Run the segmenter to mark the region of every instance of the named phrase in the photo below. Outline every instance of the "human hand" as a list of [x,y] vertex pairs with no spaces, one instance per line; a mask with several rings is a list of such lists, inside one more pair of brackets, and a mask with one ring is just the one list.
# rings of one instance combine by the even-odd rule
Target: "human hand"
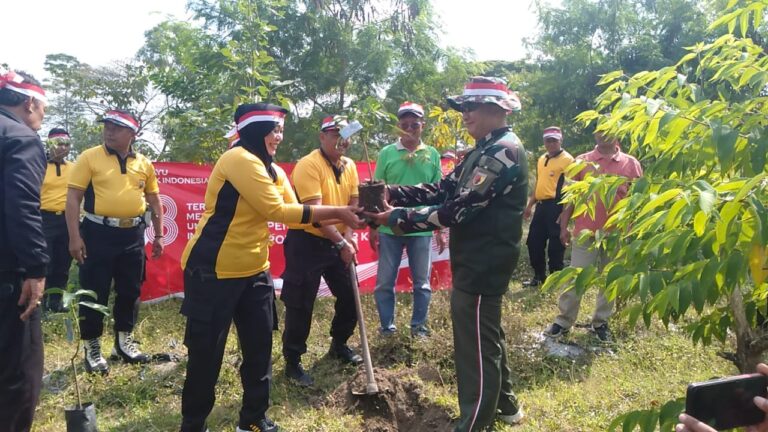
[[23,281],[21,293],[17,305],[20,306],[26,306],[25,310],[21,313],[20,318],[22,321],[26,321],[33,312],[35,308],[39,307],[42,299],[45,285],[45,277],[41,278],[28,278]]
[[344,234],[344,238],[353,248],[355,253],[359,252],[359,248],[357,239],[355,238],[354,233],[353,231],[349,230]]
[[[675,430],[677,432],[715,432],[716,430],[695,418],[686,414],[681,414],[679,417],[680,423],[676,425]],[[768,432],[768,415],[767,415],[761,423],[749,426],[745,430],[745,432]],[[768,414],[768,400],[758,396],[753,398],[753,402],[759,409]],[[768,365],[761,363],[757,367],[757,372],[762,374],[768,376]]]
[[164,249],[164,239],[161,237],[155,237],[152,247],[152,257],[153,259],[157,259],[161,256],[162,256]]
[[563,246],[568,247],[571,241],[571,234],[567,227],[568,226],[562,227],[561,225],[560,236],[560,240]]
[[354,229],[360,229],[364,227],[366,222],[357,215],[363,212],[363,208],[357,206],[353,206],[349,206],[337,208],[337,218],[342,220],[343,223],[347,226]]
[[79,264],[83,264],[85,259],[87,258],[86,248],[82,239],[79,235],[75,237],[70,237],[69,244],[69,251],[74,260],[76,260]]
[[389,208],[385,211],[379,213],[367,212],[363,213],[365,217],[373,221],[375,224],[380,225],[387,226],[388,219],[394,208],[387,206]]
[[438,253],[441,254],[445,251],[447,245],[446,244],[446,240],[443,234],[443,230],[438,230],[435,232],[435,236],[436,244],[438,248]]
[[523,215],[524,220],[528,220],[531,218],[532,212],[532,206],[526,206],[524,210]]
[[340,251],[340,256],[345,265],[345,266],[349,266],[353,262],[355,261],[355,250],[353,246],[348,241]]

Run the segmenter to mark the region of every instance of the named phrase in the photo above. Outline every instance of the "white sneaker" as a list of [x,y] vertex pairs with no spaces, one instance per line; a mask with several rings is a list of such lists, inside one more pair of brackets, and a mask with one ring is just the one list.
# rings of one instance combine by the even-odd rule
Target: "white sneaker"
[[509,425],[516,425],[521,423],[524,417],[523,409],[518,409],[517,413],[513,415],[503,415],[499,414],[498,417],[501,421]]

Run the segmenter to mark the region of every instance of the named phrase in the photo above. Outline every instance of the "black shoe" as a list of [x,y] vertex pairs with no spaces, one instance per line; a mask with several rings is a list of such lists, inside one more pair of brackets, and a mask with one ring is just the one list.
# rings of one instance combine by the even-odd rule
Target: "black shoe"
[[285,373],[286,376],[300,386],[305,387],[310,387],[314,385],[314,382],[312,378],[303,368],[300,362],[296,361],[297,362],[286,362]]
[[354,352],[347,344],[343,344],[332,342],[331,347],[329,351],[329,355],[334,358],[341,360],[342,362],[354,365],[360,365],[363,361],[362,357]]
[[534,288],[532,287],[537,287],[543,284],[543,280],[537,277],[534,277],[526,281],[524,281],[522,285],[524,286]]
[[265,418],[258,421],[245,427],[239,426],[236,428],[236,432],[279,432],[279,427],[274,422],[269,419],[265,417]]
[[428,339],[431,333],[429,329],[425,326],[421,326],[415,327],[411,329],[411,337],[415,339]]
[[605,323],[597,327],[592,327],[592,331],[595,335],[600,341],[600,342],[607,343],[611,342],[611,335],[610,330],[607,323]]
[[569,334],[570,330],[563,327],[556,323],[553,323],[549,329],[544,332],[544,335],[554,339],[558,339]]
[[44,311],[51,313],[61,313],[66,312],[69,310],[62,304],[62,300],[61,296],[53,296],[51,295],[45,299],[44,304]]

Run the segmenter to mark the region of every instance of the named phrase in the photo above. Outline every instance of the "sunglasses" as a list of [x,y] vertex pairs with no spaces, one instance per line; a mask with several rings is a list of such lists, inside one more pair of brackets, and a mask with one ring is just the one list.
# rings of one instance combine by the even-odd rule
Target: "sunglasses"
[[414,122],[410,123],[399,123],[398,125],[400,129],[405,130],[415,130],[419,129],[422,125],[422,123],[420,122]]
[[483,103],[473,102],[466,102],[460,105],[461,110],[460,111],[464,113],[467,113],[475,111],[481,107]]

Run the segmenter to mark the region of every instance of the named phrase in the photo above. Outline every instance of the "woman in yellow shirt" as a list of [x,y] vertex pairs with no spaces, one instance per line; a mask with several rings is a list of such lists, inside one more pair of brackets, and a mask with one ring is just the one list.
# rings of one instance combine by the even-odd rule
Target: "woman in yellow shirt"
[[351,206],[311,206],[298,204],[285,173],[271,160],[283,138],[285,109],[271,104],[260,103],[240,105],[234,114],[239,141],[219,158],[210,176],[205,197],[205,212],[183,254],[185,298],[180,312],[187,317],[185,340],[189,355],[182,399],[182,432],[202,432],[206,430],[205,421],[214,404],[215,390],[230,324],[235,322],[243,356],[240,372],[243,385],[243,400],[237,431],[275,432],[279,428],[266,417],[271,379],[272,332],[274,324],[274,292],[268,257],[269,238],[268,221],[302,224],[338,219],[351,226],[362,227],[365,223],[356,216],[362,209]]

